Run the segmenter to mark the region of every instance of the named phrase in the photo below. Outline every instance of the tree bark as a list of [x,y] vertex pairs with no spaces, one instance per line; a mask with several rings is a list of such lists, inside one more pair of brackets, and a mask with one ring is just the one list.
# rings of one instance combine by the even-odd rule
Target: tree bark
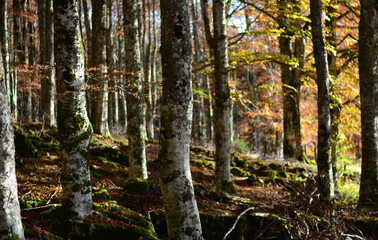
[[189,157],[190,153],[190,142],[192,119],[192,89],[191,56],[192,48],[190,38],[189,12],[187,0],[161,0],[161,6],[162,28],[162,45],[161,49],[163,74],[163,90],[161,124],[160,147],[158,158],[160,183],[163,197],[163,201],[166,213],[169,239],[183,239],[181,240],[203,239],[199,215],[195,198],[190,169]]
[[55,88],[55,69],[53,68],[54,60],[54,38],[53,11],[53,7],[52,0],[38,0],[38,22],[39,26],[40,46],[40,64],[42,69],[41,74],[41,87],[42,99],[43,121],[46,127],[56,126],[55,109],[55,100],[54,96]]
[[15,166],[15,153],[14,138],[7,93],[4,77],[5,73],[3,65],[2,58],[0,58],[0,157],[0,224],[0,239],[25,239],[21,220],[20,209],[18,200],[17,185]]
[[325,44],[324,26],[322,16],[322,4],[321,0],[310,0],[311,15],[312,37],[314,52],[316,71],[317,76],[318,96],[317,104],[318,106],[318,145],[317,164],[318,172],[317,181],[321,199],[327,202],[331,203],[334,197],[334,189],[333,176],[330,156],[331,144],[331,131],[330,108],[329,83],[329,79],[327,55]]
[[359,27],[359,62],[360,84],[361,107],[362,145],[362,166],[360,192],[359,205],[366,206],[378,206],[378,120],[377,122],[378,114],[378,56],[378,4],[377,0],[361,0],[361,15]]
[[299,36],[294,36],[293,29],[291,28],[301,28],[301,23],[290,19],[288,10],[288,6],[295,6],[295,10],[299,11],[296,1],[290,0],[278,0],[279,8],[279,12],[278,16],[280,28],[284,29],[279,38],[280,53],[288,60],[294,60],[296,57],[299,61],[298,67],[294,68],[287,63],[281,64],[281,72],[283,96],[283,119],[284,139],[283,137],[284,146],[283,150],[284,158],[292,158],[300,160],[303,160],[302,152],[301,133],[300,110],[300,99],[301,87],[300,74],[301,70],[297,69],[304,66],[304,50],[305,50],[303,37]]
[[93,88],[91,92],[90,102],[91,108],[91,112],[90,117],[94,132],[95,133],[107,136],[110,134],[108,123],[108,100],[107,83],[106,48],[106,29],[105,25],[106,13],[106,4],[105,0],[93,0],[92,2],[93,20],[92,43],[91,55],[91,65],[90,66],[94,68],[93,73],[89,80],[90,83]]
[[230,109],[231,105],[230,94],[230,88],[228,82],[228,53],[227,44],[228,46],[226,19],[225,6],[226,2],[223,0],[213,0],[213,13],[214,35],[213,41],[214,45],[214,93],[214,140],[216,149],[215,156],[216,166],[215,175],[215,179],[217,191],[225,191],[227,192],[234,191],[231,179],[230,167],[231,149],[231,127],[230,120],[231,114]]
[[58,127],[60,142],[62,150],[61,158],[62,164],[62,174],[61,179],[63,190],[63,198],[62,205],[66,212],[70,214],[82,217],[86,217],[92,213],[92,193],[88,157],[88,147],[92,133],[92,127],[87,115],[84,86],[84,50],[81,39],[79,22],[78,4],[77,0],[54,0],[54,39],[57,85],[58,113]]
[[127,83],[126,89],[127,119],[128,126],[127,127],[127,133],[129,141],[129,162],[130,166],[129,173],[129,178],[138,178],[147,179],[147,171],[145,149],[145,139],[146,135],[143,114],[143,101],[141,84],[143,80],[140,56],[140,50],[138,34],[138,20],[137,16],[138,0],[124,1],[123,9],[124,11],[125,47],[125,64]]
[[0,45],[2,46],[1,51],[3,59],[4,71],[4,79],[5,81],[8,98],[8,102],[11,103],[11,98],[12,94],[11,89],[11,82],[9,65],[10,61],[9,52],[8,37],[9,39],[8,24],[8,4],[6,0],[0,0]]

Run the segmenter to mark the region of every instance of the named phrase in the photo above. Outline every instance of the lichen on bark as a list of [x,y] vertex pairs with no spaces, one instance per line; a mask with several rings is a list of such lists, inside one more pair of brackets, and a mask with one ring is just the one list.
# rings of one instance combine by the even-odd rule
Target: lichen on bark
[[62,152],[61,156],[62,168],[62,174],[61,179],[63,190],[63,207],[66,211],[68,216],[75,216],[86,217],[92,213],[92,200],[90,178],[90,174],[88,162],[88,147],[92,133],[92,126],[87,116],[84,86],[84,64],[82,43],[79,28],[78,2],[74,0],[60,1],[54,1],[55,51],[57,88],[58,112],[58,129]]

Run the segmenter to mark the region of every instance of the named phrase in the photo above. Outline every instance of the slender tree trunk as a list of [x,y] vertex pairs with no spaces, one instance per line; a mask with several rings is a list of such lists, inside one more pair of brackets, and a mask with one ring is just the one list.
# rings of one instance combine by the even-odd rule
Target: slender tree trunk
[[106,7],[105,0],[92,0],[93,21],[92,42],[92,49],[88,49],[91,51],[91,66],[95,68],[93,74],[90,79],[90,83],[94,89],[91,92],[91,113],[90,117],[94,132],[105,136],[110,135],[108,123],[108,102],[107,81],[106,50],[106,31],[105,27],[106,11]]
[[87,115],[84,87],[84,55],[79,24],[80,24],[77,0],[54,0],[54,42],[56,69],[57,85],[58,113],[58,128],[62,152],[61,156],[62,166],[62,174],[61,179],[63,190],[63,199],[62,204],[64,209],[70,214],[82,217],[86,217],[92,213],[92,195],[90,175],[88,159],[88,147],[92,133],[92,127]]
[[11,87],[11,82],[9,65],[10,61],[9,53],[8,38],[9,40],[8,23],[8,4],[6,0],[0,0],[0,45],[2,46],[1,51],[3,59],[4,71],[4,78],[6,86],[8,98],[8,102],[11,103],[11,94],[12,96]]
[[0,165],[0,239],[25,239],[21,219],[17,190],[17,183],[15,167],[16,167],[15,160],[15,153],[14,138],[7,93],[4,76],[5,74],[2,59],[0,57],[0,137],[0,154],[1,158]]
[[143,114],[143,101],[141,84],[143,80],[140,56],[140,51],[138,37],[138,20],[137,16],[138,0],[123,1],[125,40],[125,61],[127,84],[126,103],[127,101],[127,120],[128,124],[127,129],[127,133],[129,141],[129,178],[138,178],[147,179],[147,171],[145,149],[145,128]]
[[215,155],[216,166],[215,177],[217,191],[234,191],[230,173],[231,143],[231,136],[230,113],[231,108],[230,93],[230,88],[228,82],[228,65],[227,32],[225,8],[226,1],[222,0],[213,0],[214,42],[214,90],[215,94],[214,96],[215,100],[214,107],[214,138],[216,150]]
[[40,63],[42,70],[41,79],[42,97],[43,121],[46,127],[56,126],[55,109],[55,100],[54,96],[55,86],[55,69],[53,68],[54,60],[54,38],[53,11],[53,7],[52,0],[38,0],[38,16],[39,24],[40,46]]
[[190,153],[190,140],[192,120],[192,87],[191,64],[191,56],[192,48],[190,38],[189,11],[187,0],[162,0],[161,5],[162,27],[162,45],[161,52],[162,56],[163,78],[163,94],[162,113],[159,158],[159,174],[160,182],[167,219],[168,233],[169,239],[177,239],[186,240],[203,239],[199,215],[195,198],[190,169],[189,157]]
[[359,205],[366,206],[373,206],[377,207],[378,203],[378,120],[377,122],[378,114],[378,56],[378,4],[376,0],[361,0],[361,15],[359,29],[359,62],[360,84],[361,107],[362,145],[362,166],[360,192]]
[[335,186],[335,190],[337,188],[338,180],[337,167],[337,163],[339,132],[340,117],[341,113],[342,105],[340,101],[335,90],[334,82],[338,76],[337,65],[337,38],[336,31],[337,15],[336,17],[337,10],[334,5],[337,3],[337,0],[332,0],[327,7],[327,19],[325,24],[327,31],[326,39],[328,43],[332,49],[332,51],[328,51],[327,56],[330,78],[330,92],[333,93],[330,97],[331,113],[332,140],[331,153],[331,160],[333,176]]
[[331,131],[330,108],[329,83],[329,79],[327,55],[325,44],[324,25],[322,15],[322,4],[321,0],[310,0],[311,16],[312,36],[316,69],[318,90],[318,99],[317,103],[318,107],[318,145],[317,164],[318,172],[317,181],[321,199],[331,203],[334,197],[334,188],[333,177],[330,154],[331,146]]

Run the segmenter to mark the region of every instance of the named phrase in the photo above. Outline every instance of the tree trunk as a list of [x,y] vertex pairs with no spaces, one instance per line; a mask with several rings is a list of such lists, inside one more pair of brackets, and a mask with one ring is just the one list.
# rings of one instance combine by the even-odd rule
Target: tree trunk
[[138,0],[123,1],[125,38],[125,64],[127,84],[126,88],[127,120],[128,125],[127,128],[127,132],[129,143],[129,178],[140,178],[145,179],[148,177],[147,172],[145,148],[145,128],[143,114],[143,101],[141,84],[143,80],[140,56],[140,50],[138,38],[138,20],[137,16]]
[[90,117],[93,127],[94,133],[100,134],[106,136],[110,135],[108,123],[108,98],[107,85],[106,46],[106,28],[105,24],[106,14],[106,7],[105,0],[92,0],[93,22],[92,43],[91,55],[91,65],[94,69],[89,81],[93,88],[91,92],[91,113]]
[[327,54],[325,46],[324,26],[322,16],[322,4],[321,0],[310,0],[311,15],[312,37],[314,52],[316,71],[317,76],[318,96],[317,104],[318,106],[318,145],[317,164],[318,172],[317,181],[321,199],[327,202],[331,203],[334,197],[334,187],[332,169],[330,156],[331,144],[331,131],[330,108],[329,83],[328,67]]
[[231,130],[230,119],[230,88],[228,82],[228,65],[227,32],[225,8],[225,0],[213,0],[213,7],[214,37],[214,84],[215,99],[214,106],[214,138],[216,151],[215,154],[216,168],[215,175],[215,179],[217,191],[234,191],[230,171]]
[[361,0],[361,15],[359,29],[359,62],[360,84],[361,107],[362,145],[362,166],[360,192],[359,205],[366,206],[378,206],[378,120],[377,122],[378,114],[378,56],[378,5],[376,0]]
[[15,153],[14,138],[7,93],[4,76],[5,72],[3,66],[2,58],[0,58],[0,137],[0,154],[1,158],[0,165],[0,239],[25,239],[21,220],[20,209],[18,199],[16,174],[15,167],[16,167],[15,160]]
[[334,88],[335,88],[334,83],[338,77],[337,64],[337,31],[336,27],[337,21],[337,15],[336,17],[337,10],[334,5],[336,4],[337,0],[332,0],[327,7],[327,19],[325,23],[327,31],[326,40],[329,45],[333,49],[330,51],[328,51],[327,56],[329,71],[331,79],[330,84],[330,88],[331,96],[330,94],[331,117],[332,138],[331,155],[331,160],[333,176],[335,187],[335,191],[338,184],[337,163],[339,132],[340,117],[341,113],[342,105],[338,99],[337,92]]
[[190,143],[192,119],[192,90],[191,57],[192,48],[190,38],[189,12],[187,0],[162,0],[161,5],[162,29],[162,45],[161,49],[163,73],[163,93],[161,123],[160,148],[158,157],[159,171],[159,177],[167,219],[168,233],[169,239],[183,239],[181,240],[203,239],[199,215],[195,199],[190,170],[189,156],[190,154]]
[[86,217],[92,213],[92,195],[90,175],[88,159],[88,147],[92,133],[92,127],[87,115],[84,87],[84,55],[80,32],[79,22],[78,3],[76,0],[54,0],[54,42],[56,69],[58,109],[58,128],[62,152],[61,156],[62,166],[62,174],[61,179],[63,190],[63,199],[62,204],[64,209],[70,214],[82,217]]
[[8,98],[8,102],[11,103],[11,98],[12,94],[11,89],[11,82],[9,65],[10,61],[9,53],[8,38],[9,40],[8,23],[8,4],[6,0],[0,0],[0,45],[2,46],[1,51],[3,59],[4,71],[4,79],[6,86],[7,94]]
[[[287,63],[283,63],[281,66],[281,72],[283,96],[283,108],[284,148],[283,150],[284,158],[292,158],[302,160],[301,132],[300,113],[300,93],[301,89],[300,74],[300,70],[291,66]],[[289,5],[291,6],[295,4],[294,1],[278,0],[279,8],[279,12],[278,17],[280,25],[280,28],[284,29],[279,38],[280,53],[288,60],[292,60],[296,57],[300,62],[304,55],[304,49],[303,38],[298,36],[294,37],[294,34],[292,28],[296,27],[300,28],[301,23],[296,23],[288,17],[287,18]],[[303,65],[303,61],[298,65]],[[294,38],[295,40],[294,47],[293,44]],[[299,11],[296,6],[295,9]]]
[[39,0],[38,3],[39,35],[40,37],[40,64],[42,69],[41,73],[41,85],[42,99],[43,121],[46,127],[56,126],[55,109],[55,101],[54,97],[55,85],[55,69],[53,68],[54,60],[54,42],[53,7],[52,0]]

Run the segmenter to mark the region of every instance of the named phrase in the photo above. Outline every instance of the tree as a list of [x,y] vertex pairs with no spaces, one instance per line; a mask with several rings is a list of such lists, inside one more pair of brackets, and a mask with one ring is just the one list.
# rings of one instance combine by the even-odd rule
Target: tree
[[127,132],[129,143],[129,159],[130,169],[129,178],[138,178],[147,179],[147,172],[145,148],[145,127],[143,115],[143,101],[141,84],[143,80],[141,70],[140,54],[138,32],[138,20],[137,16],[138,0],[123,1],[125,40],[125,66],[127,82],[126,91],[127,115]]
[[226,2],[223,0],[213,0],[213,21],[214,33],[212,37],[210,29],[209,19],[207,15],[207,0],[201,0],[202,12],[204,20],[206,37],[208,44],[210,47],[210,55],[214,57],[214,128],[215,156],[216,165],[215,178],[217,191],[234,191],[231,179],[230,166],[231,152],[231,109],[230,88],[228,82],[228,53],[227,44],[228,46],[227,34],[226,15],[225,8]]
[[54,97],[55,85],[55,71],[53,67],[54,59],[54,36],[53,29],[54,31],[53,18],[53,7],[52,0],[38,0],[38,22],[39,26],[40,48],[40,64],[42,69],[41,80],[42,103],[43,115],[43,121],[47,127],[56,126],[55,109],[55,101]]
[[322,4],[321,0],[310,0],[312,37],[315,61],[317,79],[318,93],[317,103],[318,107],[318,143],[317,164],[318,174],[317,178],[321,199],[326,201],[331,202],[334,197],[334,187],[330,152],[331,148],[331,131],[330,108],[329,81],[327,54],[325,43],[324,26],[322,16]]
[[91,56],[90,67],[94,67],[92,77],[90,78],[90,82],[93,88],[91,92],[91,111],[90,118],[95,133],[103,135],[110,135],[108,124],[108,98],[106,76],[107,72],[106,59],[106,34],[105,30],[106,8],[106,0],[92,0],[93,19],[93,29],[91,35],[91,48],[87,51],[91,51],[90,58]]
[[167,221],[169,239],[202,239],[202,233],[200,221],[192,183],[189,160],[190,152],[190,143],[192,119],[192,89],[191,56],[192,49],[190,33],[188,0],[161,0],[161,6],[162,28],[162,45],[161,49],[163,74],[163,86],[160,145],[158,157],[159,177]]
[[6,0],[0,0],[0,43],[3,47],[1,49],[2,56],[3,58],[4,72],[4,76],[7,92],[8,97],[10,103],[11,97],[11,86],[9,67],[9,61],[8,40],[9,36],[8,27],[8,4]]
[[[304,61],[305,43],[302,35],[302,24],[299,17],[301,13],[298,1],[286,0],[278,0],[278,23],[283,31],[279,38],[280,53],[283,55],[283,59],[287,61],[292,61],[297,58],[299,67],[292,67],[287,62],[281,63],[281,72],[283,96],[283,128],[284,132],[283,147],[283,153],[285,158],[292,158],[300,160],[303,160],[302,151],[301,131],[300,110],[301,82],[301,69],[304,65]],[[289,7],[292,7],[295,12],[290,12]],[[299,32],[299,34],[295,34],[295,32]]]
[[0,134],[0,239],[25,239],[21,221],[20,208],[17,191],[17,183],[15,167],[16,167],[15,160],[15,151],[14,138],[9,106],[9,100],[6,88],[4,75],[5,75],[2,59],[0,57]]
[[378,56],[378,2],[375,0],[361,0],[361,15],[359,27],[359,62],[360,84],[361,107],[362,145],[362,166],[360,192],[359,205],[366,206],[377,206],[378,200],[378,124],[377,120],[378,116]]
[[62,172],[61,179],[63,190],[63,199],[62,204],[64,209],[69,213],[82,217],[86,217],[92,213],[92,200],[90,174],[88,160],[88,147],[92,133],[92,127],[87,115],[84,87],[84,58],[83,47],[81,39],[79,24],[78,2],[75,0],[54,0],[54,43],[56,67],[58,111],[58,129],[60,141],[60,145],[62,149],[61,157],[62,165]]

